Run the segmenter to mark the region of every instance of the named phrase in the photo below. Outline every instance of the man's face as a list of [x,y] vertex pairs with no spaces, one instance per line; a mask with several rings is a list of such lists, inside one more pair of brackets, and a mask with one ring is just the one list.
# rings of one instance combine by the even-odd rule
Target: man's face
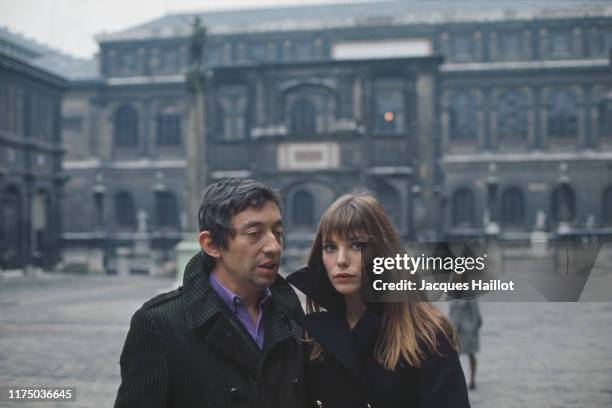
[[221,249],[221,255],[217,262],[215,269],[216,273],[225,275],[231,282],[235,292],[249,291],[255,289],[263,289],[271,285],[277,276],[280,258],[282,251],[283,227],[280,210],[274,202],[269,201],[259,208],[250,207],[232,217],[231,225],[236,235],[228,239],[227,249]]

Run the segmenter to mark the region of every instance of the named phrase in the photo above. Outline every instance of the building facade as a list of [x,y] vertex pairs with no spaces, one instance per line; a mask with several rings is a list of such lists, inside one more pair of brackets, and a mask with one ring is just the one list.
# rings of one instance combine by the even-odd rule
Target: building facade
[[2,30],[0,34],[0,269],[19,269],[29,265],[51,269],[61,258],[61,209],[62,191],[66,178],[61,165],[64,151],[61,141],[61,99],[66,86],[64,79],[32,62],[40,55],[36,48]]
[[[551,2],[419,2],[403,1],[205,13],[199,15],[208,32],[202,61],[206,66],[206,160],[209,181],[228,176],[250,176],[270,182],[282,191],[289,234],[287,253],[296,260],[303,255],[322,211],[339,195],[361,185],[377,193],[404,239],[429,240],[495,235],[509,243],[524,244],[535,229],[547,232],[552,240],[562,234],[610,234],[612,226],[612,73],[608,58],[612,42],[612,11],[609,5],[597,1],[568,2],[551,9]],[[98,270],[114,270],[117,250],[129,251],[138,240],[146,240],[162,262],[172,258],[172,250],[185,228],[185,196],[186,74],[189,62],[191,26],[195,14],[165,16],[129,30],[100,37],[99,76],[87,81],[73,82],[63,105],[63,134],[69,148],[64,166],[70,178],[64,215],[66,249],[75,261],[95,259]]]

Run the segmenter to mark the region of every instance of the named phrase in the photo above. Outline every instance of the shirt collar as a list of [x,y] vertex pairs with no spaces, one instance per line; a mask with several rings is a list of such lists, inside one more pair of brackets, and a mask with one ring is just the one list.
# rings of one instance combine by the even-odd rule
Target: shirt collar
[[[211,285],[215,291],[228,306],[234,311],[238,305],[244,305],[242,298],[224,286],[218,279],[213,271],[209,276],[209,280]],[[260,307],[267,302],[271,298],[272,294],[270,288],[267,287],[263,292],[259,304]]]

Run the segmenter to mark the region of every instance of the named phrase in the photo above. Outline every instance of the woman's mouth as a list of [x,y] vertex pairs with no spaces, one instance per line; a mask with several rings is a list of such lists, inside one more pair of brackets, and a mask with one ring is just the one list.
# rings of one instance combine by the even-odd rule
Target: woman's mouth
[[347,273],[339,273],[335,275],[334,274],[334,279],[349,279],[354,277],[355,275]]

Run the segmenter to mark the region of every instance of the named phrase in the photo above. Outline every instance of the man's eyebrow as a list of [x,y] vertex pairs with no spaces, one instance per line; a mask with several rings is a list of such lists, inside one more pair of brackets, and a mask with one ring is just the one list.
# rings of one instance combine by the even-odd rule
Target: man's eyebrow
[[[248,221],[246,222],[240,226],[240,229],[247,229],[253,227],[262,227],[266,225],[263,222],[259,221]],[[283,221],[280,219],[273,223],[274,226],[283,226]]]
[[246,222],[239,227],[242,229],[246,229],[252,227],[259,227],[263,226],[263,223],[259,221],[248,221]]

